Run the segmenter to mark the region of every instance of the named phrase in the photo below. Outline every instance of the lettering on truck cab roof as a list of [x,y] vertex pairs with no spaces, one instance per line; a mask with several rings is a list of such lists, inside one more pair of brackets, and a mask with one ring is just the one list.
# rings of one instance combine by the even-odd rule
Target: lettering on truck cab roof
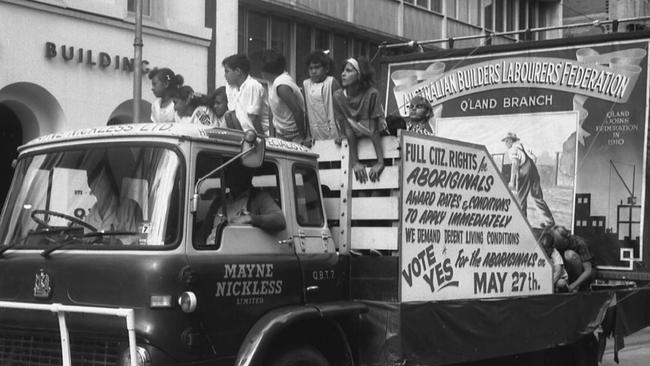
[[[243,131],[217,128],[210,128],[193,124],[171,123],[143,123],[141,124],[129,124],[95,127],[59,132],[42,136],[35,139],[27,143],[24,147],[29,147],[37,145],[60,141],[84,139],[91,138],[148,136],[173,137],[186,137],[191,139],[195,139],[215,141],[232,141],[239,142],[243,137]],[[271,137],[265,137],[267,147],[288,152],[297,152],[308,153],[312,151],[308,148],[299,144]]]

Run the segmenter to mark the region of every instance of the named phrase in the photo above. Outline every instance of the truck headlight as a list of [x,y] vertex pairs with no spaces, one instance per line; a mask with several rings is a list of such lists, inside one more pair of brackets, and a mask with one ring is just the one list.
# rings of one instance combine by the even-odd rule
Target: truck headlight
[[151,366],[151,358],[149,352],[145,348],[140,346],[136,346],[136,362],[132,365],[130,357],[129,347],[127,346],[123,351],[118,361],[117,366]]
[[178,299],[178,303],[184,313],[191,313],[195,311],[197,304],[197,298],[195,294],[191,291],[185,291],[180,295]]

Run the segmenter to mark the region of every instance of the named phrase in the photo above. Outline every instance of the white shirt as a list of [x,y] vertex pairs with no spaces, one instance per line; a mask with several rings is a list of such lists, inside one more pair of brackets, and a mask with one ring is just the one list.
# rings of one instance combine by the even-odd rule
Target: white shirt
[[152,122],[156,123],[175,122],[177,117],[174,108],[174,102],[170,101],[165,107],[161,107],[162,98],[156,98],[151,107],[151,115],[150,117]]
[[206,106],[199,105],[195,108],[191,116],[180,117],[178,121],[180,123],[185,123],[198,124],[206,126],[215,127],[219,127],[213,124],[214,119],[214,115],[211,109]]
[[[253,123],[249,117],[249,113],[260,117],[263,130],[265,135],[269,135],[269,106],[265,88],[260,82],[248,75],[239,88],[232,88],[228,94],[229,102],[229,109],[234,110],[237,118],[240,123],[243,130],[254,129]],[[231,95],[233,98],[233,102],[230,101]]]
[[293,113],[286,103],[283,101],[277,93],[277,89],[282,85],[287,86],[290,88],[297,100],[302,113],[304,116],[305,105],[303,97],[301,92],[297,85],[291,76],[286,71],[275,78],[269,91],[269,102],[271,110],[273,114],[273,122],[278,136],[283,136],[294,135],[298,132],[298,128],[296,124],[296,119]]

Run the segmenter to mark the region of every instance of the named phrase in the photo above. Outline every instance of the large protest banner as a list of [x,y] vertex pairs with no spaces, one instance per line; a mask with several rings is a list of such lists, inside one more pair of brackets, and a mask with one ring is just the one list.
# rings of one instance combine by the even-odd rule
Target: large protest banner
[[487,151],[481,146],[433,137],[426,137],[404,132],[401,143],[402,157],[402,232],[400,257],[401,261],[401,301],[442,300],[515,296],[552,293],[552,267],[543,251],[536,242],[530,228]]
[[531,181],[540,191],[521,194],[518,200],[530,225],[538,229],[550,223],[562,225],[588,240],[598,269],[643,272],[649,272],[650,253],[643,246],[647,166],[646,161],[648,106],[648,41],[639,39],[588,44],[530,48],[523,44],[506,51],[496,52],[468,50],[455,52],[456,56],[393,62],[387,65],[386,115],[408,117],[410,99],[416,95],[423,95],[433,106],[433,115],[430,122],[437,136],[485,145],[506,182],[512,175],[513,152],[503,138],[513,135],[526,153],[526,161],[535,166],[539,177]]

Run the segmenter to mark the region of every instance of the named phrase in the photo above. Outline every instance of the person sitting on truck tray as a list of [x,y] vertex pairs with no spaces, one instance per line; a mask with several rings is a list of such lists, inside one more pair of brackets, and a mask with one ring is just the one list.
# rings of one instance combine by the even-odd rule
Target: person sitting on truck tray
[[307,58],[306,65],[308,69],[309,77],[303,81],[303,88],[305,97],[307,121],[313,140],[319,140],[336,139],[340,141],[341,135],[340,127],[336,122],[334,116],[333,95],[335,91],[341,88],[339,83],[331,74],[334,70],[334,62],[324,51],[314,51]]
[[588,289],[594,277],[593,264],[593,257],[585,240],[577,235],[572,235],[568,229],[561,225],[555,225],[548,229],[553,238],[553,245],[559,251],[562,256],[568,276],[568,284],[567,288],[569,292],[575,292]]
[[259,134],[268,136],[273,135],[269,129],[270,108],[268,102],[267,93],[263,85],[249,74],[250,70],[250,60],[245,54],[236,54],[227,57],[221,62],[224,69],[224,76],[229,86],[227,89],[229,109],[235,111],[235,115],[243,130],[253,129]]
[[182,86],[184,82],[184,78],[179,74],[175,74],[170,68],[155,68],[149,72],[148,76],[151,81],[152,91],[156,98],[151,107],[151,113],[150,118],[152,122],[157,123],[176,122],[177,118],[171,93]]
[[261,69],[262,77],[267,80],[269,84],[268,91],[268,101],[273,116],[272,121],[275,132],[275,137],[288,141],[292,141],[306,146],[311,147],[311,139],[308,135],[308,131],[305,122],[305,102],[301,91],[291,75],[286,70],[286,59],[282,54],[271,49],[267,49],[262,52],[262,65]]
[[543,248],[550,260],[550,263],[553,269],[553,276],[554,292],[568,292],[568,274],[564,267],[564,262],[561,255],[555,247],[553,237],[549,231],[544,231],[538,240],[542,248]]
[[[342,89],[336,90],[334,94],[334,110],[336,120],[341,127],[349,143],[349,149],[350,159],[356,179],[362,183],[366,182],[369,177],[371,182],[378,181],[384,167],[383,151],[380,133],[386,128],[386,124],[378,90],[374,86],[373,69],[366,58],[348,58],[341,74]],[[357,147],[358,143],[357,139],[364,136],[370,137],[378,159],[367,174],[365,164],[359,163]]]
[[213,113],[213,118],[212,125],[217,127],[234,129],[238,130],[242,130],[241,126],[235,116],[235,111],[228,111],[228,103],[227,94],[225,86],[220,86],[209,94],[208,98],[210,107]]
[[407,131],[409,131],[424,135],[435,135],[433,125],[430,123],[433,116],[433,108],[427,99],[419,95],[415,95],[411,100],[409,104],[409,116],[410,118],[407,124]]
[[204,223],[208,223],[209,229],[203,225],[198,234],[200,238],[209,232],[205,244],[214,246],[219,227],[226,223],[236,225],[251,225],[269,232],[275,232],[283,230],[286,226],[285,218],[281,208],[273,199],[269,193],[259,190],[252,186],[252,180],[255,170],[237,164],[228,168],[224,173],[226,189],[230,190],[226,194],[225,213],[220,196],[214,201],[208,211]]
[[178,118],[176,122],[183,123],[199,124],[212,127],[221,127],[219,126],[213,125],[214,118],[212,109],[210,108],[207,96],[201,94],[195,93],[192,87],[186,85],[177,89],[171,94],[174,102],[174,107],[177,113]]

